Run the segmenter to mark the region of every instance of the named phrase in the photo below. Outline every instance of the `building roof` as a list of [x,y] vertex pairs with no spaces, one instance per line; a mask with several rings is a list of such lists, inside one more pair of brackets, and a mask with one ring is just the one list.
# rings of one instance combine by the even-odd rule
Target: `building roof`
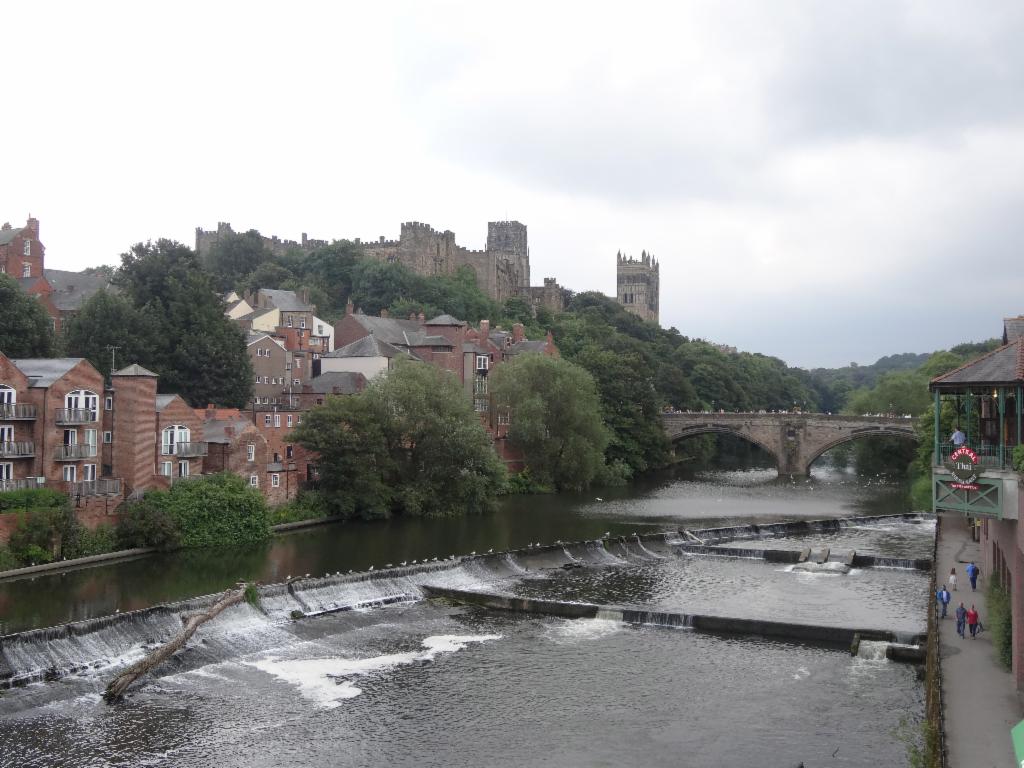
[[507,350],[509,354],[517,354],[523,352],[538,352],[543,353],[547,346],[547,340],[531,341],[527,339],[517,343],[513,343]]
[[448,314],[442,314],[424,323],[425,326],[464,326],[467,324],[463,321],[455,318]]
[[266,299],[270,306],[285,311],[303,311],[314,312],[313,306],[301,300],[297,294],[293,291],[288,290],[266,289],[259,289],[258,294]]
[[[239,415],[235,417],[211,419],[204,420],[203,431],[203,441],[207,443],[213,443],[228,444],[232,442],[232,438],[227,435],[227,427],[233,427],[235,436],[240,434],[253,423],[248,419]],[[204,415],[204,411],[200,410],[196,412]]]
[[157,394],[155,400],[156,408],[157,412],[163,411],[177,396],[172,394]]
[[61,311],[78,311],[84,303],[97,292],[111,287],[109,280],[105,275],[50,269],[44,269],[43,273],[52,290],[51,300],[56,308]]
[[6,228],[0,229],[0,245],[5,245],[11,243],[15,237],[19,236],[24,228],[22,227],[15,228]]
[[133,364],[113,373],[112,376],[140,376],[157,377],[159,375],[137,364]]
[[967,363],[954,370],[933,379],[930,384],[931,388],[950,388],[959,385],[993,385],[1024,382],[1024,336],[1017,339]]
[[1024,315],[1010,318],[1004,318],[1004,326],[1003,343],[1008,343],[1024,335]]
[[354,372],[329,372],[313,378],[309,382],[312,392],[320,394],[355,394],[365,389],[366,379],[362,373]]
[[325,358],[357,358],[378,357],[393,358],[399,356],[415,357],[412,353],[405,349],[402,349],[379,338],[375,334],[371,334],[321,356]]
[[49,387],[74,367],[84,360],[84,358],[39,358],[37,359],[12,359],[11,361],[24,375],[30,379],[30,387]]
[[371,333],[376,337],[390,344],[401,346],[411,346],[409,339],[410,335],[423,334],[419,322],[414,320],[403,320],[392,318],[383,318],[362,314],[354,314],[349,316],[355,319],[363,328]]

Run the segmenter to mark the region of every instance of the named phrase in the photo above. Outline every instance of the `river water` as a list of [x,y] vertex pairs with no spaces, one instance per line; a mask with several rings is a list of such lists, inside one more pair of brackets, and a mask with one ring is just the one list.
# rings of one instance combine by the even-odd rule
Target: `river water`
[[[414,575],[356,582],[311,580],[296,598],[314,609],[401,597],[397,604],[290,621],[293,596],[267,597],[260,610],[242,604],[200,629],[192,646],[119,706],[102,705],[99,695],[110,676],[174,628],[177,616],[149,615],[53,641],[4,649],[17,668],[93,664],[53,683],[35,683],[0,695],[0,765],[38,766],[422,766],[619,765],[686,766],[907,765],[906,746],[891,735],[903,719],[920,719],[924,693],[912,667],[876,658],[851,657],[846,649],[751,638],[711,637],[685,629],[504,614],[422,600],[421,583],[638,608],[917,632],[924,629],[929,593],[925,574],[903,569],[856,568],[848,574],[800,573],[781,563],[686,554],[667,544],[645,553],[641,546],[575,569],[538,570],[529,555],[431,567]],[[509,498],[498,515],[481,518],[325,527],[278,537],[271,545],[240,554],[175,554],[2,585],[3,622],[7,632],[217,591],[241,578],[280,581],[287,575],[322,574],[550,542],[774,520],[892,514],[905,511],[905,489],[824,470],[800,484],[775,481],[771,470],[666,476],[643,487],[578,497]],[[855,527],[810,537],[815,545],[902,557],[928,557],[934,527],[925,521]],[[809,545],[801,539],[770,546]]]

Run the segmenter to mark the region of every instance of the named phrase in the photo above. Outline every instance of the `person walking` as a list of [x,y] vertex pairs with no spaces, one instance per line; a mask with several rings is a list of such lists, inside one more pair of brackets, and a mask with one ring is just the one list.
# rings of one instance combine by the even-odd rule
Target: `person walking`
[[951,596],[948,590],[944,586],[939,589],[936,596],[938,601],[941,606],[941,614],[940,618],[946,618],[948,605],[951,599]]
[[954,566],[951,570],[948,580],[948,583],[952,591],[957,591],[957,581],[956,570]]
[[966,616],[967,622],[972,639],[976,639],[979,622],[979,615],[973,603],[971,609],[967,611]]
[[965,634],[967,610],[966,609],[961,601],[955,612],[957,633],[963,639],[965,638]]
[[980,575],[980,568],[972,561],[966,568],[967,575],[971,584],[972,591],[976,591],[977,581]]

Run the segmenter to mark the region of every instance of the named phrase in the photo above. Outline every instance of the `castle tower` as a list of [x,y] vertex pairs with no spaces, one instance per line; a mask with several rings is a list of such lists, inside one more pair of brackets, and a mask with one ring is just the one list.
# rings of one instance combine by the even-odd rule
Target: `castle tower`
[[517,221],[497,221],[488,223],[488,233],[486,249],[489,253],[499,253],[512,261],[518,274],[519,288],[530,287],[530,274],[527,226]]
[[659,296],[660,292],[659,275],[659,264],[655,258],[644,250],[640,259],[624,256],[620,251],[617,255],[617,300],[624,308],[643,319],[659,323]]

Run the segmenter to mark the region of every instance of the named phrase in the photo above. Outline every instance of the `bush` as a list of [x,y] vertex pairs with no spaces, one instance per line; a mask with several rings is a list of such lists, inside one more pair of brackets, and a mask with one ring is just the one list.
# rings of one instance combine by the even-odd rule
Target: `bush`
[[501,490],[502,495],[520,495],[543,494],[553,493],[554,489],[537,481],[527,468],[517,474],[510,474],[507,478]]
[[1013,466],[1016,471],[1020,472],[1024,472],[1024,445],[1019,445],[1014,447],[1012,455]]
[[177,524],[167,509],[163,500],[167,493],[160,491],[152,491],[137,501],[125,502],[119,509],[121,520],[117,528],[116,534],[119,547],[125,549],[141,547],[154,547],[163,551],[175,549],[181,546],[181,537]]
[[0,571],[15,569],[21,566],[21,564],[13,554],[6,547],[0,546]]
[[174,521],[181,536],[181,547],[199,547],[224,546],[261,541],[270,537],[270,514],[263,497],[258,490],[250,487],[238,475],[223,473],[173,485],[160,501]]
[[274,525],[322,518],[330,515],[330,510],[324,498],[319,493],[312,491],[302,491],[295,500],[271,510],[271,524]]
[[928,512],[932,511],[932,480],[930,474],[917,477],[912,481],[910,488],[910,502],[912,511],[924,511]]
[[47,488],[10,491],[0,493],[0,512],[9,512],[41,508],[59,508],[65,506],[68,500],[66,495],[57,491]]
[[103,524],[92,531],[80,525],[75,527],[75,535],[72,541],[65,541],[62,550],[62,556],[68,559],[90,556],[112,552],[118,549],[118,539],[114,526]]
[[26,512],[19,514],[19,521],[9,540],[9,551],[24,565],[34,565],[52,562],[63,541],[73,539],[75,535],[74,527],[77,523],[69,507],[63,508],[48,508],[30,509]]
[[989,578],[986,600],[988,613],[987,621],[983,623],[992,634],[992,644],[996,651],[997,657],[1008,671],[1012,666],[1012,627],[1011,604],[1009,593],[996,579]]

